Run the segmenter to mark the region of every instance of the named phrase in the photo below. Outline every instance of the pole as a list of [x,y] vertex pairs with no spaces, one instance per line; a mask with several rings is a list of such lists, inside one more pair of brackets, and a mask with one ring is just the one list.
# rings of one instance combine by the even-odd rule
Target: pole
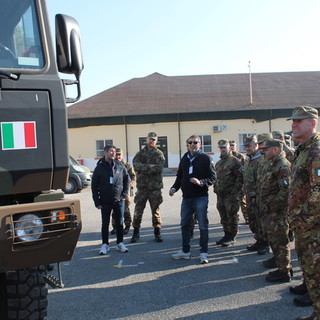
[[251,68],[251,64],[250,60],[248,65],[249,71],[249,78],[250,94],[250,102],[251,106],[253,104],[252,89],[252,83]]

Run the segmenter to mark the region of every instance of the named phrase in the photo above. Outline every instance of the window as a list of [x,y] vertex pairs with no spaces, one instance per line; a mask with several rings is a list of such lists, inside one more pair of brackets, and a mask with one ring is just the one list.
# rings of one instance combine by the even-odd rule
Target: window
[[206,153],[211,153],[212,151],[212,144],[211,135],[197,135],[201,138],[202,144],[202,151]]
[[104,149],[105,146],[109,144],[109,145],[113,145],[113,140],[111,139],[108,139],[104,140],[96,140],[96,157],[100,158],[103,157]]
[[246,133],[244,134],[239,134],[238,150],[238,151],[243,152],[245,152],[245,149],[243,145],[244,138],[251,136],[255,135],[253,134],[255,133]]

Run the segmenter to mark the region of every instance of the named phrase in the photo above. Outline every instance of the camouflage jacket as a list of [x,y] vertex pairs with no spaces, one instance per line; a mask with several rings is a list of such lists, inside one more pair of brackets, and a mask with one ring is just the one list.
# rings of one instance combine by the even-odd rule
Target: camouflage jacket
[[[257,171],[256,190],[256,197],[260,198],[259,197],[261,188],[265,173],[266,173],[270,164],[270,161],[266,160],[263,154],[258,164]],[[257,199],[258,201],[260,200],[258,199]]]
[[242,163],[243,165],[245,161],[245,156],[241,153],[237,151],[233,151],[231,152],[233,156],[239,159]]
[[127,170],[128,173],[130,177],[131,181],[135,181],[136,177],[135,171],[134,170],[130,163],[126,161],[123,158],[121,161],[124,165]]
[[221,195],[225,195],[229,194],[233,195],[237,195],[242,188],[243,184],[243,167],[241,161],[235,157],[230,153],[229,154],[222,156],[216,164],[216,168],[217,180],[214,186],[214,192]]
[[[137,181],[137,189],[155,190],[159,190],[163,188],[162,173],[164,167],[165,161],[164,155],[163,155],[162,151],[156,148],[148,149],[146,145],[143,149],[138,152],[133,159],[133,166],[136,173]],[[156,165],[151,168],[149,165]]]
[[312,228],[320,230],[320,150],[320,133],[316,133],[310,137],[296,150],[295,159],[292,168],[292,172],[290,182],[288,214],[290,224],[294,229],[307,230]]
[[269,164],[268,168],[263,177],[263,182],[261,183],[260,196],[260,201],[263,206],[267,205],[269,211],[281,214],[282,213],[286,214],[287,208],[289,187],[290,167],[290,162],[286,159],[284,151],[271,160],[269,160]]
[[255,197],[257,192],[256,188],[257,178],[258,164],[262,157],[262,155],[258,150],[253,156],[249,157],[245,160],[244,167],[243,178],[244,186],[244,190],[247,197]]
[[286,155],[287,160],[291,163],[293,163],[294,159],[295,149],[291,147],[287,146],[289,145],[284,144],[284,151]]

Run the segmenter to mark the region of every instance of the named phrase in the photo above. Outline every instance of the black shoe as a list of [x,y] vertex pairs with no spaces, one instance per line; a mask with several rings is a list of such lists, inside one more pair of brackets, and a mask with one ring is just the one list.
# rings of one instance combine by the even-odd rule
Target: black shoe
[[130,226],[126,226],[123,231],[123,232],[124,235],[128,234],[129,230],[130,230]]
[[220,244],[222,245],[220,246],[225,247],[229,247],[235,245],[235,241],[236,243],[235,239],[231,238],[230,240],[230,238],[228,239]]
[[274,255],[273,257],[267,260],[263,261],[263,266],[266,268],[277,268],[277,266],[276,261]]
[[215,242],[217,243],[215,244],[220,245],[227,240],[228,236],[227,238],[227,235],[225,235],[219,240]]
[[115,235],[116,234],[116,230],[117,229],[113,228],[110,233],[113,235]]
[[295,286],[291,286],[289,287],[289,291],[293,294],[299,295],[303,295],[308,292],[305,282],[302,283],[302,284]]
[[161,236],[161,230],[160,228],[156,228],[154,229],[155,241],[158,242],[163,242],[163,240]]
[[193,239],[194,237],[194,228],[191,228],[190,231],[190,239]]
[[266,281],[272,283],[277,283],[290,282],[291,280],[290,272],[288,271],[284,272],[277,269],[277,270],[269,272],[269,273],[265,278]]
[[261,242],[257,241],[255,243],[249,246],[247,246],[247,250],[250,251],[257,251],[259,250],[261,246]]
[[308,292],[303,295],[293,299],[294,304],[299,307],[308,307],[313,305],[313,303]]
[[263,245],[258,249],[257,254],[260,255],[264,255],[268,253],[269,253],[270,249],[269,245]]
[[131,239],[131,243],[133,243],[137,242],[137,241],[140,237],[139,228],[134,228],[133,235]]

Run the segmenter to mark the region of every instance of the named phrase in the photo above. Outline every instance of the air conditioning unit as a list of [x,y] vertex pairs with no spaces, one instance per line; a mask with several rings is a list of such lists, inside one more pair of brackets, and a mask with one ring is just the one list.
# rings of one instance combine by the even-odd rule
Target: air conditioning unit
[[223,129],[224,128],[220,125],[215,125],[217,126],[213,126],[213,132],[216,133],[221,132]]

